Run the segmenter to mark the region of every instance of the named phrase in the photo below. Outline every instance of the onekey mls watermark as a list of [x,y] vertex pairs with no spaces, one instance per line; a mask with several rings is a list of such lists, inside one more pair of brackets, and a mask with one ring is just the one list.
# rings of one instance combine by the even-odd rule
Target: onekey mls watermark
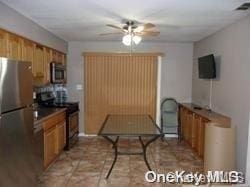
[[197,186],[201,184],[210,184],[214,183],[219,184],[219,183],[228,184],[243,184],[244,182],[244,176],[242,172],[234,171],[224,172],[226,171],[208,171],[206,174],[197,172],[191,172],[181,171],[169,172],[165,174],[163,174],[157,173],[153,171],[149,171],[145,173],[145,180],[150,183],[161,183],[182,184],[193,184]]

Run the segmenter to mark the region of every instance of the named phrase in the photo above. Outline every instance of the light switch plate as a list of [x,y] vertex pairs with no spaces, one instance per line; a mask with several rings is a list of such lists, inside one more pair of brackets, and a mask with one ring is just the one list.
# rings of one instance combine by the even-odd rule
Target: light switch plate
[[81,84],[77,84],[76,86],[76,90],[82,90],[82,85]]

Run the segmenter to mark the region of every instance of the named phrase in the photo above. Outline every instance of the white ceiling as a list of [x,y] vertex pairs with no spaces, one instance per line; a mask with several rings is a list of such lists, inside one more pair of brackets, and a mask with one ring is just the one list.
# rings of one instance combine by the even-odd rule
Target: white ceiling
[[235,11],[235,9],[248,0],[38,0],[0,0],[1,1],[34,21],[56,35],[67,41],[102,41],[121,40],[121,36],[117,35],[111,36],[98,36],[101,33],[117,31],[104,25],[111,24],[121,25],[123,19],[131,19],[145,23],[150,22],[156,24],[157,28],[161,33],[158,37],[150,37],[144,38],[144,40],[166,42],[190,42],[197,41],[249,14],[249,11]]

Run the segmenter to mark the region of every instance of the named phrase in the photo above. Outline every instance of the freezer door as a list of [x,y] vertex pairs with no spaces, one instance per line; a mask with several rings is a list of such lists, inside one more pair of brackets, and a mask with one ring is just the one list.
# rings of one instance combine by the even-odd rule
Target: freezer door
[[29,62],[24,62],[12,61],[5,58],[0,58],[0,85],[1,113],[3,113],[9,111],[29,105],[33,103],[33,81],[31,67],[31,63]]
[[36,163],[36,154],[34,150],[34,140],[33,123],[32,108],[24,108],[26,109],[17,110],[12,112],[6,113],[1,116],[0,125],[0,186],[36,186],[36,182],[39,172],[38,163]]

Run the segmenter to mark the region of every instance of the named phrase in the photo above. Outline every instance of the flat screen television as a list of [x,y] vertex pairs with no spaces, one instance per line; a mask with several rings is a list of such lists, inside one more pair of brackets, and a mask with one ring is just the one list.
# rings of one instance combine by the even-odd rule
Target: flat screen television
[[216,78],[216,67],[214,57],[214,55],[212,54],[198,58],[198,62],[199,78],[202,79],[212,79]]

